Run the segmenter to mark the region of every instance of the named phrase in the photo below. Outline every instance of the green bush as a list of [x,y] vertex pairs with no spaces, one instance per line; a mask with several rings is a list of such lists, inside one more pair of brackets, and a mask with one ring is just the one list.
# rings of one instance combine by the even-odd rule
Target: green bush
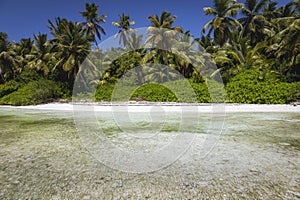
[[259,70],[252,69],[244,72],[240,74],[235,77],[227,84],[226,89],[228,100],[226,101],[233,103],[243,103],[266,104],[283,104],[288,103],[295,100],[300,97],[299,93],[300,83],[291,83],[281,82],[277,79],[272,77],[264,76],[264,77],[259,75]]
[[154,102],[177,102],[178,100],[173,92],[165,86],[154,83],[148,83],[150,84],[146,84],[139,87],[135,90],[131,97],[132,100],[142,100]]
[[0,85],[0,98],[4,96],[9,94],[10,93],[14,92],[14,91],[18,90],[18,88],[23,84],[19,84],[21,83],[14,81],[16,80],[12,80],[10,81],[9,81],[5,83]]
[[0,99],[0,104],[17,105],[32,105],[49,102],[54,99],[57,98],[61,97],[63,94],[60,87],[54,82],[49,80],[41,79],[39,80],[30,82],[17,90],[5,96]]
[[208,80],[207,83],[191,83],[191,85],[195,92],[199,103],[218,103],[225,102],[226,98],[226,94],[225,92],[224,85],[223,84],[213,80]]
[[41,77],[40,73],[39,75],[37,71],[31,70],[26,70],[24,71],[20,74],[18,75],[16,79],[18,82],[25,83],[25,84],[30,82],[32,81],[36,81],[40,79]]
[[96,101],[111,101],[112,91],[113,93],[114,88],[114,84],[112,83],[107,83],[103,85],[99,85],[95,93],[95,97]]
[[292,82],[294,83],[290,83],[291,87],[291,96],[292,94],[291,98],[291,101],[299,101],[300,99],[300,82]]
[[[170,90],[165,87],[161,85],[152,83],[150,84],[146,84],[140,87],[139,87],[135,90],[134,91],[135,87],[126,86],[122,86],[120,92],[118,92],[114,91],[115,87],[115,84],[111,83],[107,83],[98,87],[95,93],[95,99],[98,101],[125,101],[129,99],[134,100],[157,101],[177,101],[176,97],[175,96]],[[133,94],[129,93],[133,90]]]
[[[130,97],[130,100],[141,100],[155,102],[194,102],[205,103],[212,102],[212,98],[214,100],[213,102],[224,102],[225,98],[223,87],[220,83],[213,82],[209,82],[210,91],[205,83],[194,83],[186,80],[180,80],[168,82],[163,84],[159,84],[153,83],[145,84],[137,88],[133,88],[128,86],[124,87],[118,92],[113,92],[115,85],[111,83],[104,84],[98,87],[95,93],[95,97],[97,101],[124,101]],[[210,97],[213,92],[213,98]],[[134,91],[131,95],[130,91]]]

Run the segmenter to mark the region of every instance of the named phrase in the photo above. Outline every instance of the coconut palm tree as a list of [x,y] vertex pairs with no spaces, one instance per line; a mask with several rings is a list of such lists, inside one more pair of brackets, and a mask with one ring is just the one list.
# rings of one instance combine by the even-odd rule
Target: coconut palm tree
[[210,15],[215,17],[204,26],[202,30],[202,34],[204,34],[209,27],[208,34],[209,37],[213,31],[214,44],[222,46],[228,41],[232,41],[232,32],[236,31],[238,27],[242,27],[240,23],[235,19],[232,17],[235,17],[240,9],[241,9],[241,4],[240,4],[233,0],[214,0],[214,6],[212,7],[208,7],[204,8],[204,11],[206,15]]
[[6,33],[2,32],[0,32],[0,53],[4,51],[7,51],[9,42],[8,41],[8,35]]
[[183,35],[182,33],[178,39],[178,41],[172,48],[172,54],[168,56],[172,59],[169,62],[169,66],[170,66],[175,69],[186,78],[190,78],[193,77],[198,79],[199,80],[201,79],[201,75],[199,73],[199,69],[203,66],[201,66],[204,61],[203,55],[200,52],[202,51],[199,49],[200,45],[200,44],[198,40],[192,40],[192,36],[193,37],[190,33],[190,31],[186,31]]
[[23,71],[24,71],[27,65],[30,60],[28,57],[34,46],[34,41],[29,38],[23,38],[17,43],[8,43],[6,47],[6,51],[2,51],[0,54],[0,70],[1,74],[5,73],[6,74],[2,75],[2,80],[8,81],[11,78],[16,78],[18,74],[19,74]]
[[128,46],[128,44],[127,35],[131,33],[133,29],[129,26],[131,26],[135,24],[135,22],[134,20],[130,21],[130,16],[123,13],[122,15],[119,15],[119,22],[112,22],[112,24],[118,28],[119,28],[119,30],[117,34],[116,33],[115,38],[118,37],[120,37],[119,44],[123,43],[124,47]]
[[134,30],[133,32],[131,32],[128,36],[127,43],[128,41],[128,49],[131,50],[135,50],[141,52],[139,53],[145,52],[144,49],[140,48],[142,47],[142,42],[143,36],[142,34],[138,35],[137,34]]
[[149,28],[148,29],[149,32],[148,37],[145,43],[149,43],[149,42],[153,43],[157,46],[162,49],[166,49],[166,50],[171,47],[174,37],[177,31],[178,32],[183,33],[183,29],[181,27],[177,26],[172,27],[174,22],[176,18],[176,16],[175,15],[171,16],[171,12],[163,11],[160,16],[159,18],[158,15],[151,15],[147,18],[150,20],[151,24]]
[[[147,38],[145,42],[147,48],[153,48],[151,52],[147,53],[143,58],[142,63],[146,63],[151,61],[157,64],[162,64],[168,66],[170,64],[169,60],[170,54],[167,52],[171,50],[172,45],[176,43],[178,38],[177,33],[183,33],[183,29],[178,26],[173,26],[174,20],[175,22],[176,17],[175,15],[171,16],[171,12],[163,11],[160,16],[156,15],[150,15],[148,18],[151,24],[148,30]],[[162,70],[166,72],[166,75],[160,80],[165,80],[172,79],[172,75],[169,71],[169,67],[165,67]],[[151,76],[156,78],[163,73],[157,73],[155,71],[155,76]]]
[[[163,11],[160,16],[156,15],[151,15],[147,18],[150,20],[151,24],[149,28],[148,29],[148,34],[145,43],[149,49],[153,46],[158,49],[153,49],[153,51],[157,51],[151,53],[146,56],[144,60],[147,59],[151,59],[155,61],[160,64],[168,64],[167,53],[166,51],[170,50],[172,46],[177,40],[178,39],[176,36],[177,32],[183,32],[182,28],[178,26],[173,27],[173,24],[176,18],[176,16],[175,15],[171,16],[171,12]],[[157,57],[155,58],[151,57],[153,56]],[[149,46],[149,44],[152,45],[152,46]]]
[[278,15],[278,11],[277,8],[278,2],[270,0],[264,8],[263,10],[263,14],[268,21],[272,21],[272,19],[276,19]]
[[13,77],[13,78],[15,77],[14,72],[15,64],[16,66],[14,59],[10,54],[5,51],[4,51],[0,53],[0,73],[1,79],[0,83],[3,83],[9,80]]
[[[274,25],[274,29],[278,32],[279,32],[285,29],[290,25],[296,20],[299,19],[300,15],[300,12],[296,10],[298,9],[297,7],[300,3],[297,3],[297,1],[291,1],[285,5],[275,10],[276,16],[276,18],[272,19],[272,21]],[[298,2],[300,2],[299,0]]]
[[37,71],[42,73],[44,75],[48,75],[51,69],[50,68],[50,64],[54,59],[54,54],[51,52],[52,46],[48,41],[47,38],[47,34],[41,34],[39,33],[38,35],[34,35],[35,43],[33,49],[29,55],[27,55],[28,59],[29,57],[31,61],[27,64],[29,68],[37,70]]
[[107,35],[106,34],[105,29],[99,24],[101,23],[105,23],[105,18],[107,17],[105,14],[99,15],[98,7],[99,8],[100,7],[93,3],[92,4],[88,3],[86,3],[85,6],[86,6],[86,10],[84,11],[79,11],[86,20],[86,21],[81,23],[84,25],[85,31],[87,36],[91,34],[93,36],[93,40],[95,43],[97,47],[98,45],[96,37],[100,40],[101,40],[101,34]]
[[12,76],[13,78],[14,68],[16,64],[14,59],[13,54],[10,49],[11,45],[8,41],[8,36],[6,33],[0,32],[0,83],[3,83],[10,79]]
[[27,56],[30,54],[33,49],[34,45],[34,41],[30,38],[22,38],[19,42],[11,46],[10,51],[10,55],[13,56],[15,63],[16,64],[14,70],[15,71],[14,73],[15,75],[19,74],[23,71],[24,71],[27,65],[30,60]]
[[252,46],[266,39],[266,37],[270,37],[272,34],[272,24],[269,22],[267,20],[264,16],[262,12],[265,6],[266,8],[267,2],[270,0],[246,0],[245,4],[241,9],[244,16],[244,17],[240,18],[239,21],[243,26],[242,35],[242,37],[248,37],[248,41],[250,44]]
[[86,35],[85,29],[81,23],[76,23],[69,21],[65,19],[56,18],[54,24],[50,19],[49,22],[50,26],[49,26],[51,34],[55,37],[51,42],[54,46],[55,51],[55,55],[57,62],[53,69],[54,71],[58,67],[62,67],[64,71],[68,72],[68,78],[74,79],[80,70],[80,66],[81,64],[89,53],[90,52],[91,42],[93,39],[92,35]]
[[288,27],[276,34],[277,43],[274,44],[279,48],[276,49],[275,54],[276,58],[286,64],[285,65],[284,71],[287,72],[291,71],[295,71],[299,74],[296,74],[296,79],[300,79],[299,71],[300,63],[300,33],[299,35],[300,29],[300,19],[295,19]]

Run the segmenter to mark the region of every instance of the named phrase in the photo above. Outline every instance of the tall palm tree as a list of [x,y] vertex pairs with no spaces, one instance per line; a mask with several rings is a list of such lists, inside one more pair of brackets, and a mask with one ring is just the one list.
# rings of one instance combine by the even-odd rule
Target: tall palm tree
[[6,33],[2,32],[0,32],[0,54],[2,51],[6,51],[8,47],[9,42],[8,41],[8,35]]
[[93,39],[91,35],[86,36],[85,31],[81,23],[76,23],[69,21],[65,19],[56,18],[55,23],[49,20],[49,25],[50,31],[54,38],[51,42],[54,46],[55,50],[55,55],[57,62],[53,69],[54,71],[60,65],[64,71],[68,72],[68,78],[73,78],[74,80],[80,69],[81,64],[89,53],[90,52],[91,42]]
[[105,18],[107,17],[105,14],[99,15],[98,7],[99,8],[100,7],[93,3],[92,4],[88,3],[86,3],[85,6],[86,6],[86,10],[84,11],[79,11],[86,20],[85,22],[82,22],[86,31],[86,35],[87,35],[91,34],[96,45],[97,47],[98,45],[96,37],[96,35],[98,39],[101,40],[101,34],[107,35],[106,34],[105,29],[99,24],[101,23],[105,23]]
[[300,56],[298,56],[300,52],[300,46],[299,29],[300,25],[299,16],[299,11],[297,5],[299,8],[299,0],[288,3],[281,7],[277,8],[277,2],[269,2],[269,4],[264,10],[264,14],[269,21],[273,24],[273,28],[275,33],[269,39],[265,41],[261,44],[259,49],[264,57],[264,67],[275,72],[276,75],[281,79],[285,81],[298,80],[300,79],[299,64],[300,66]]
[[263,14],[268,21],[271,21],[272,19],[276,19],[278,15],[278,11],[277,8],[278,2],[270,0],[267,4],[263,10]]
[[156,15],[151,15],[147,18],[150,20],[151,24],[149,28],[148,29],[149,33],[147,38],[146,43],[150,42],[154,43],[159,47],[162,49],[167,49],[171,47],[172,41],[176,32],[180,32],[183,33],[183,29],[179,26],[177,26],[173,27],[173,24],[176,18],[176,16],[175,15],[171,16],[171,12],[163,11],[160,16]]
[[296,71],[297,73],[297,77],[296,77],[299,81],[300,77],[299,73],[300,71],[299,69],[300,65],[300,33],[299,35],[300,29],[300,19],[295,19],[288,27],[281,31],[277,34],[275,36],[277,39],[277,43],[275,43],[278,47],[275,52],[275,55],[277,59],[284,62],[286,66],[285,65],[284,71],[288,72],[289,71]]
[[202,34],[204,34],[209,27],[208,36],[213,32],[214,37],[214,43],[217,45],[223,46],[228,40],[232,42],[232,32],[236,31],[238,27],[242,27],[240,23],[235,19],[234,18],[237,14],[241,7],[241,5],[235,1],[233,0],[214,0],[214,6],[212,7],[208,7],[204,8],[204,11],[206,15],[210,15],[216,17],[210,21],[204,26],[202,30]]
[[270,0],[246,0],[245,4],[242,8],[242,12],[244,16],[244,17],[240,18],[239,21],[243,26],[242,35],[244,37],[248,37],[248,40],[252,47],[253,46],[257,43],[263,41],[268,36],[270,37],[272,34],[272,26],[270,22],[268,22],[261,11],[266,7],[267,3]]
[[[178,38],[177,35],[178,32],[183,33],[183,29],[178,26],[173,26],[174,20],[175,22],[176,17],[175,15],[171,16],[171,12],[163,11],[160,16],[156,15],[150,15],[148,18],[151,23],[150,27],[148,29],[148,33],[147,38],[145,42],[147,48],[152,48],[154,45],[155,49],[145,55],[142,62],[146,63],[151,60],[155,63],[159,64],[163,64],[167,66],[170,64],[169,60],[170,54],[167,52],[171,50],[173,44],[175,44]],[[160,72],[154,72],[155,76],[151,76],[156,78],[154,79],[159,79],[156,77],[162,76],[160,80],[166,81],[173,78],[171,74],[168,67],[163,67],[163,71],[167,74],[164,75]],[[152,45],[153,46],[149,46],[149,44]]]
[[54,54],[51,52],[52,46],[48,41],[47,38],[47,34],[41,34],[39,33],[38,35],[34,35],[35,43],[35,44],[32,51],[27,57],[28,57],[32,60],[28,63],[29,68],[34,69],[35,69],[39,72],[40,72],[44,75],[48,75],[50,71],[50,64],[51,60],[54,60]]
[[[199,75],[199,72],[197,75],[196,73],[201,62],[203,61],[203,58],[201,54],[199,54],[199,51],[195,50],[200,44],[198,40],[192,40],[192,36],[193,37],[190,33],[190,31],[187,31],[183,34],[181,34],[176,45],[173,46],[172,50],[172,54],[168,56],[173,60],[171,60],[169,65],[176,70],[185,77],[187,78],[191,78],[192,76]],[[199,65],[199,66],[193,66],[192,63],[196,65],[200,64]]]
[[140,35],[136,35],[138,34],[134,31],[132,32],[128,35],[127,41],[128,43],[128,49],[131,50],[135,50],[140,52],[140,53],[144,52],[144,49],[141,49],[143,36],[142,34]]
[[11,46],[7,39],[8,39],[8,35],[6,33],[0,32],[0,83],[4,83],[5,82],[12,77],[13,77],[14,70],[13,70],[15,65],[16,65],[13,55],[10,49]]
[[277,32],[279,32],[285,29],[292,24],[295,20],[299,19],[300,15],[300,12],[296,10],[298,9],[297,6],[299,6],[300,2],[299,4],[300,1],[298,0],[298,4],[297,1],[292,1],[281,7],[277,9],[276,10],[276,18],[272,19],[273,24],[275,25],[274,27]]
[[121,14],[123,15],[119,15],[119,22],[112,22],[112,24],[118,28],[119,28],[119,30],[115,37],[120,37],[119,44],[123,43],[124,47],[128,46],[128,42],[127,35],[131,33],[133,29],[129,26],[131,26],[135,24],[135,22],[134,20],[130,21],[130,16],[128,15],[124,15],[124,13]]
[[18,74],[22,72],[25,68],[30,60],[29,60],[28,56],[31,52],[33,49],[34,45],[34,41],[30,38],[22,38],[19,42],[12,46],[11,52],[14,58],[16,64],[15,69],[15,73]]
[[8,81],[10,78],[14,78],[24,70],[30,60],[28,57],[34,46],[34,42],[32,39],[28,38],[23,38],[17,43],[8,43],[7,48],[6,46],[6,51],[2,51],[0,54],[0,72],[6,74],[2,75],[2,80]]

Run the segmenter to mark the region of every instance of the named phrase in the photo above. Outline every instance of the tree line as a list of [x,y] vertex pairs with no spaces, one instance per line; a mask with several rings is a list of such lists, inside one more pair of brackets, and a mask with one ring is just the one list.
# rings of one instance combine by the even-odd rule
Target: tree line
[[[197,69],[184,58],[167,50],[144,48],[135,50],[135,47],[140,46],[142,41],[142,36],[135,33],[132,27],[135,23],[128,14],[121,14],[118,21],[111,23],[120,30],[116,34],[120,44],[126,49],[134,49],[131,53],[124,54],[115,60],[111,60],[112,55],[123,49],[115,49],[105,52],[98,48],[101,36],[106,34],[104,26],[107,15],[99,13],[99,5],[86,3],[84,11],[79,12],[84,20],[80,22],[75,22],[58,17],[53,20],[48,20],[48,27],[53,39],[48,39],[47,34],[37,34],[30,38],[22,38],[19,42],[9,41],[6,33],[0,32],[0,84],[4,84],[12,80],[19,80],[25,77],[32,79],[39,77],[63,83],[67,89],[71,91],[76,77],[80,71],[80,67],[91,51],[98,51],[102,56],[102,61],[108,62],[108,67],[101,75],[100,80],[90,80],[99,85],[115,82],[131,68],[147,63],[163,64],[177,71],[185,77],[196,83],[206,82]],[[248,70],[257,70],[257,79],[263,81],[267,78],[271,77],[281,82],[291,83],[300,81],[300,36],[299,32],[300,26],[300,0],[294,0],[283,6],[278,7],[278,2],[270,0],[246,0],[244,4],[231,0],[213,0],[213,7],[202,8],[205,13],[213,18],[199,30],[200,38],[192,38],[192,43],[204,48],[211,57],[226,84],[230,83],[234,78]],[[154,33],[148,35],[147,41],[159,41],[157,30],[163,29],[181,33],[180,42],[190,41],[190,32],[179,26],[173,26],[176,16],[164,10],[160,15],[152,15],[148,17],[150,25],[148,29]],[[172,77],[171,71],[162,74],[161,70],[157,73],[153,72],[148,80],[171,78],[165,77],[166,73]],[[161,41],[162,46],[167,42],[173,41]]]

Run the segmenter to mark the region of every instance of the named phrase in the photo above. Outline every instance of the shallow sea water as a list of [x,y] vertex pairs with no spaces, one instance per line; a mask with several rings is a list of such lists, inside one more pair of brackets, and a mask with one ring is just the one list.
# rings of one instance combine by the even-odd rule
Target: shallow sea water
[[[77,124],[71,111],[51,111],[5,108],[0,108],[0,199],[143,199],[243,199],[296,199],[300,197],[300,113],[227,113],[225,118],[218,118],[212,123],[212,116],[208,113],[185,113],[184,120],[180,113],[168,113],[157,111],[149,114],[145,113],[96,113],[93,117],[94,121],[89,119],[90,116],[77,116],[77,119],[82,119],[82,124]],[[100,152],[94,151],[96,147],[117,147],[133,156],[127,159],[146,157],[133,167],[134,160],[120,160],[112,158],[117,154],[111,154],[112,149],[106,148]],[[146,158],[148,152],[156,152],[164,158],[167,163],[162,163],[162,159],[151,162]],[[99,132],[111,146],[99,146],[103,140],[99,135],[89,133]],[[188,134],[187,141],[174,143],[183,134]],[[158,169],[144,174],[142,169],[154,169],[158,166]],[[207,146],[203,145],[206,141],[211,141]],[[180,144],[187,144],[186,148],[178,145]]]

